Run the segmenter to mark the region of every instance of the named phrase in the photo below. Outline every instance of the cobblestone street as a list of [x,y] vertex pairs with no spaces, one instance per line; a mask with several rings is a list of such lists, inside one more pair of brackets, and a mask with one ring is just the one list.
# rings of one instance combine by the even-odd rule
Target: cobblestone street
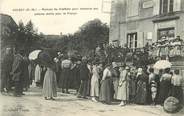
[[139,116],[144,116],[142,115],[149,116],[171,116],[169,115],[176,116],[182,116],[184,112],[184,110],[176,114],[168,114],[164,112],[161,106],[151,106],[135,105],[133,104],[122,107],[118,106],[116,102],[111,105],[105,105],[101,103],[95,103],[87,99],[83,99],[75,98],[77,97],[73,94],[64,94],[60,92],[58,92],[58,96],[55,101],[45,100],[44,99],[41,95],[41,89],[37,88],[32,89],[27,92],[25,92],[26,95],[22,97],[17,97],[1,95],[0,97],[1,103],[0,107],[1,111],[0,116],[75,116],[81,116],[85,115],[92,116],[123,116],[121,115],[128,116],[134,115]]

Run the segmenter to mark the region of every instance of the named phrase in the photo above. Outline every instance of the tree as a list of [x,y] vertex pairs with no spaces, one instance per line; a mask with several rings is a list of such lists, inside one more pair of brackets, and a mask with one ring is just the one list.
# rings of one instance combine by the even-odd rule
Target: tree
[[35,46],[35,44],[39,37],[40,39],[40,37],[37,33],[37,31],[34,27],[34,25],[31,20],[25,25],[24,24],[22,21],[19,21],[17,35],[17,37],[15,41],[16,48],[18,48],[23,47],[21,48],[25,49],[26,52],[29,53],[31,49],[31,47]]

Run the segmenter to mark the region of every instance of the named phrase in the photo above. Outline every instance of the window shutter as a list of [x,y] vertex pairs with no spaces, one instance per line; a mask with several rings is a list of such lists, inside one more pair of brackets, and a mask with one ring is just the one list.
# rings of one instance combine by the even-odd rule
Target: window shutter
[[159,14],[160,8],[159,10],[160,6],[160,0],[153,0],[154,2],[153,14],[155,15],[159,15]]
[[174,0],[174,6],[173,11],[180,11],[181,9],[181,0]]

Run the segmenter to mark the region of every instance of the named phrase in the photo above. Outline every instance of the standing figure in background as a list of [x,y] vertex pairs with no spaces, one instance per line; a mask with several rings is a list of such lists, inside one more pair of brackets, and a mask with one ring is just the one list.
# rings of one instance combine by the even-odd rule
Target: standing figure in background
[[99,77],[100,79],[99,70],[97,66],[99,64],[97,62],[93,62],[93,67],[92,71],[93,75],[92,73],[91,84],[91,92],[90,90],[91,93],[92,101],[97,102],[96,97],[99,97]]
[[156,72],[157,72],[155,76],[155,80],[157,85],[157,90],[156,99],[155,97],[156,104],[159,104],[159,99],[160,85],[160,79],[163,73],[163,69],[161,69],[157,71],[153,70]]
[[147,102],[147,91],[148,87],[147,89],[148,85],[148,76],[144,73],[142,68],[138,68],[138,71],[136,79],[137,78],[136,82],[137,84],[136,94],[135,99],[135,103],[140,104],[146,104]]
[[179,70],[177,69],[175,70],[174,71],[174,75],[173,75],[171,80],[172,88],[172,94],[171,95],[179,100],[180,103],[183,103],[183,90],[182,89],[183,79],[181,75],[179,75]]
[[56,74],[57,84],[59,84],[60,72],[61,74],[60,70],[61,72],[61,65],[59,64],[61,64],[60,60],[56,57],[55,56],[54,61],[56,65]]
[[8,92],[11,88],[11,84],[12,80],[11,75],[10,73],[12,69],[13,59],[13,52],[11,48],[6,48],[6,52],[5,56],[2,61],[1,68],[2,66],[1,71],[2,69],[1,82],[1,92]]
[[12,76],[13,74],[12,80],[14,81],[15,87],[14,92],[14,96],[19,97],[22,95],[24,95],[23,92],[23,77],[24,79],[23,74],[24,74],[23,71],[24,71],[23,66],[23,61],[24,63],[23,58],[24,50],[20,49],[16,55],[15,56],[12,67]]
[[157,84],[156,79],[156,75],[154,73],[154,69],[152,68],[150,68],[149,71],[150,72],[149,77],[149,87],[151,95],[152,96],[150,96],[153,104],[155,105],[156,103],[157,87],[158,87]]
[[80,86],[80,72],[79,74],[80,68],[80,64],[81,62],[80,61],[76,61],[73,65],[72,67],[73,67],[71,70],[72,76],[71,76],[73,80],[72,84],[74,88],[76,91],[77,94]]
[[34,79],[35,81],[35,63],[32,61],[31,60],[29,66],[28,64],[29,77],[29,85],[32,85],[33,81]]
[[43,95],[46,101],[47,100],[54,100],[54,97],[57,97],[57,84],[56,75],[54,71],[55,67],[55,66],[56,65],[52,66],[53,65],[49,66],[48,65],[47,70],[45,74],[43,86]]
[[42,88],[43,86],[43,84],[45,75],[47,68],[45,66],[41,65],[40,64],[41,71],[40,84]]
[[130,72],[130,76],[129,87],[129,100],[132,104],[134,102],[136,93],[136,79],[137,69],[134,67],[132,67]]
[[118,90],[117,99],[120,100],[121,100],[120,106],[122,106],[126,105],[129,100],[129,87],[130,75],[130,71],[129,67],[126,67],[124,70],[124,67],[121,67],[120,70],[120,76]]
[[113,91],[112,93],[114,93],[112,97],[113,98],[116,100],[117,99],[118,87],[119,82],[119,78],[120,72],[119,74],[119,69],[118,65],[114,62],[112,62],[112,67],[113,67],[111,71],[112,71],[112,76],[113,88],[112,92]]
[[87,96],[90,96],[91,84],[91,79],[93,74],[92,69],[93,71],[92,66],[92,62],[90,61],[88,61],[87,66],[89,70],[89,77],[88,75],[89,79],[88,77],[87,91]]
[[24,71],[22,72],[24,73],[23,76],[24,77],[23,84],[24,89],[27,91],[29,87],[29,77],[30,79],[29,74],[28,66],[30,62],[29,61],[28,57],[26,56],[24,56],[23,59],[24,59],[23,62],[23,67]]
[[68,56],[65,56],[63,62],[62,60],[61,65],[62,73],[61,71],[62,75],[61,73],[62,77],[62,85],[61,83],[62,88],[62,92],[65,93],[65,92],[69,94],[69,90],[68,92],[69,87],[70,75],[71,77],[70,73],[72,65],[72,63],[70,59],[69,60]]
[[79,74],[80,72],[80,77],[81,81],[80,86],[77,97],[80,98],[80,97],[85,98],[86,98],[87,94],[88,83],[89,75],[90,72],[87,66],[87,59],[86,58],[82,58],[82,63],[81,64]]
[[39,86],[40,85],[41,73],[41,68],[39,64],[37,64],[35,68],[35,80],[36,86]]
[[112,75],[110,70],[111,66],[111,64],[108,64],[104,67],[106,67],[104,71],[103,72],[103,76],[101,82],[100,93],[99,100],[104,103],[109,104],[110,104],[112,99],[111,100],[112,93],[111,92],[112,84],[111,77]]
[[166,98],[170,96],[171,92],[171,77],[172,77],[170,73],[170,68],[166,68],[163,75],[161,76],[160,81],[160,87],[159,98],[159,102],[162,106]]

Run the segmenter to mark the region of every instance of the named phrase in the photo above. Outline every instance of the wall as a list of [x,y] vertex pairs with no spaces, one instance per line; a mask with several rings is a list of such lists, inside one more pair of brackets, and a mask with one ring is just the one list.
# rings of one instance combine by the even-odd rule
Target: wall
[[[153,42],[157,41],[157,35],[158,23],[153,23],[153,20],[160,17],[159,14],[159,0],[135,0],[138,1],[139,9],[138,15],[129,17],[127,15],[127,8],[128,0],[115,0],[112,5],[112,10],[111,17],[109,38],[110,42],[114,40],[119,40],[121,44],[122,45],[126,43],[127,39],[126,40],[127,33],[133,32],[137,32],[138,34],[138,47],[141,47],[145,45],[147,41],[148,42]],[[175,0],[174,11],[176,12],[172,15],[178,16],[180,17],[178,21],[177,19],[174,26],[176,27],[175,33],[176,31],[175,36],[180,35],[183,40],[184,38],[184,0]],[[167,28],[167,24],[170,24],[174,21],[166,22],[161,22],[162,24],[160,25],[166,25]],[[147,36],[151,34],[152,36],[152,40],[147,40]],[[178,12],[179,6],[181,6],[181,10],[179,11]],[[144,4],[144,9],[143,6],[143,2]]]

